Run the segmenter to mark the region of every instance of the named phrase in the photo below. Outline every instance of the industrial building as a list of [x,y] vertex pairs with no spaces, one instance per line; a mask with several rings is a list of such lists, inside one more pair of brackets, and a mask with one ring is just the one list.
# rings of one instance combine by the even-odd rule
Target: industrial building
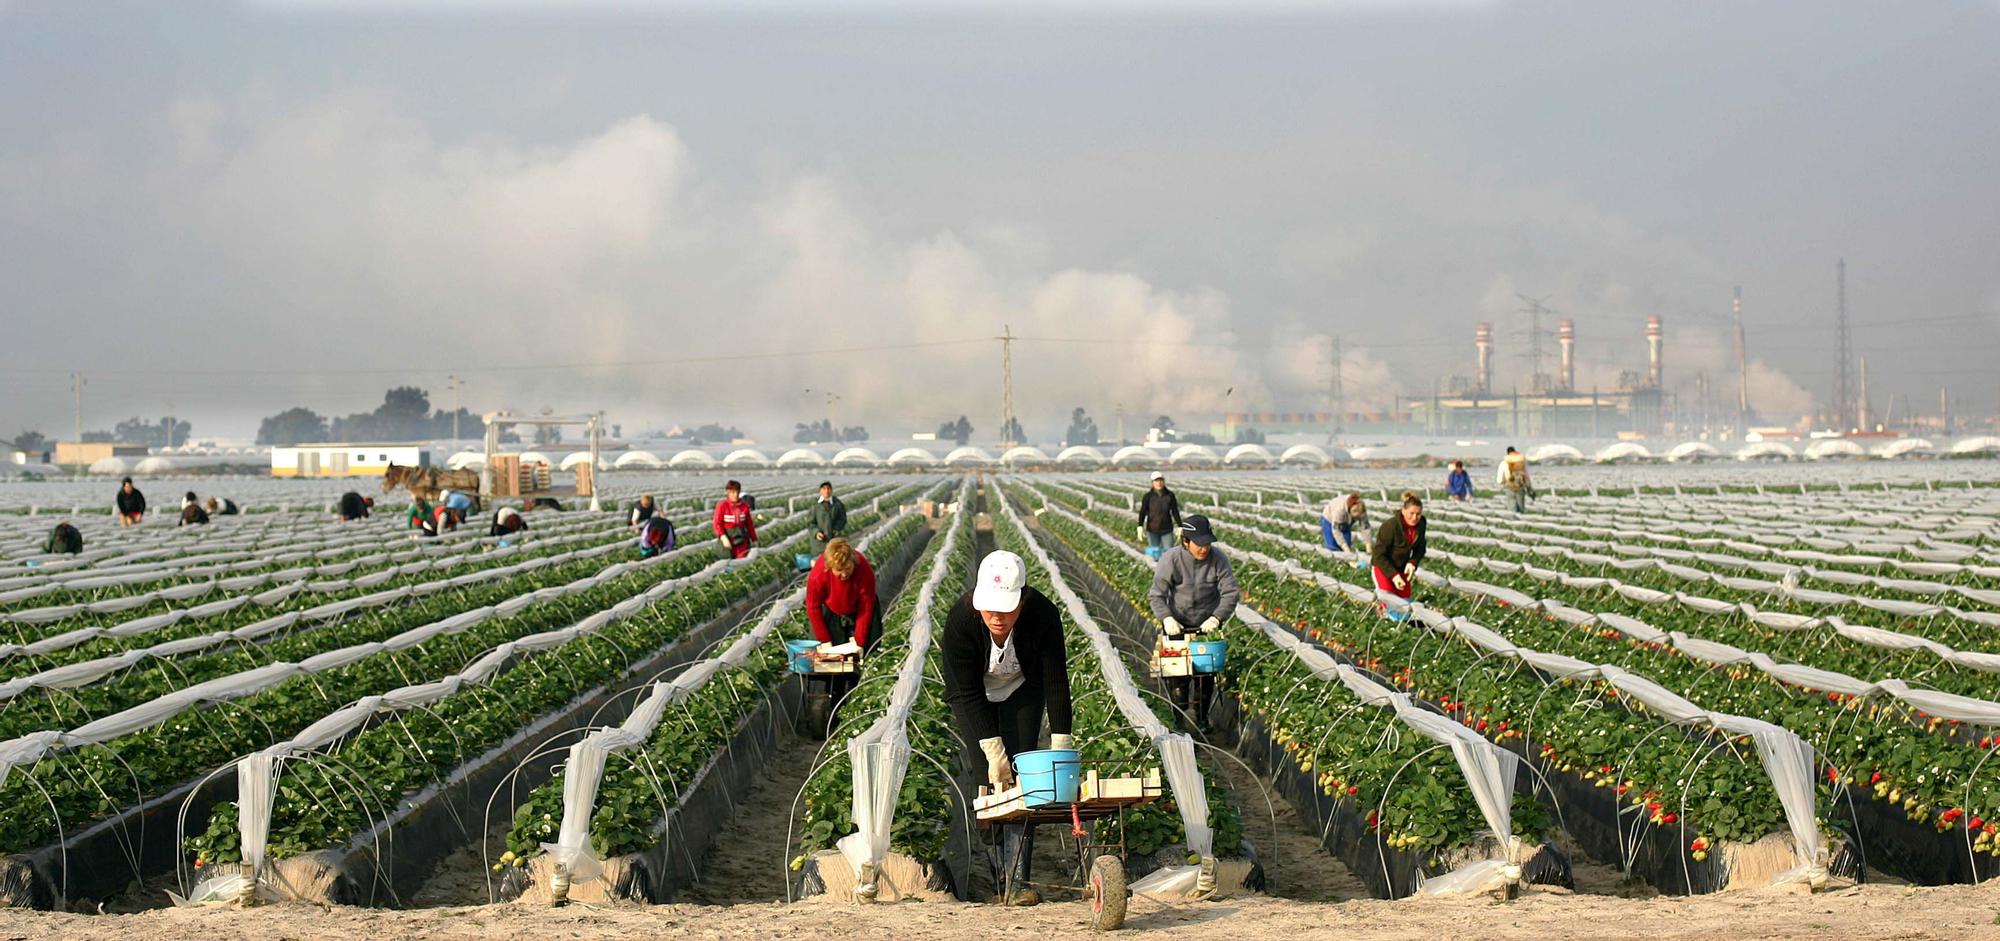
[[1493,332],[1491,323],[1481,322],[1475,328],[1476,374],[1469,378],[1458,376],[1429,396],[1399,397],[1398,412],[1407,409],[1411,430],[1437,435],[1503,434],[1524,437],[1601,437],[1658,435],[1669,432],[1674,403],[1663,382],[1663,327],[1659,315],[1649,315],[1644,328],[1649,360],[1645,373],[1626,372],[1616,389],[1608,390],[1575,388],[1575,327],[1569,319],[1558,321],[1559,367],[1554,376],[1537,375],[1529,390],[1496,388],[1493,379]]
[[272,448],[271,469],[273,477],[340,477],[383,476],[391,463],[406,466],[429,467],[431,463],[429,448],[423,445],[366,443],[316,443]]

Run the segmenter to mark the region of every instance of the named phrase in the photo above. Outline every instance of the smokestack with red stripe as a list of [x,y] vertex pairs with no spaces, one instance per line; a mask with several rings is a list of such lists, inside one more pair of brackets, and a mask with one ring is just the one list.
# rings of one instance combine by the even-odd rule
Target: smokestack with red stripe
[[1649,352],[1649,384],[1655,388],[1663,387],[1663,374],[1662,351],[1663,334],[1661,318],[1657,315],[1649,315],[1647,319],[1646,334]]
[[1490,322],[1480,322],[1476,325],[1475,338],[1477,354],[1477,383],[1479,392],[1489,392],[1492,388],[1492,366],[1491,362],[1492,346],[1492,328]]
[[1561,319],[1558,324],[1558,338],[1560,350],[1560,361],[1559,384],[1562,390],[1573,390],[1575,386],[1574,335],[1573,321],[1569,319]]

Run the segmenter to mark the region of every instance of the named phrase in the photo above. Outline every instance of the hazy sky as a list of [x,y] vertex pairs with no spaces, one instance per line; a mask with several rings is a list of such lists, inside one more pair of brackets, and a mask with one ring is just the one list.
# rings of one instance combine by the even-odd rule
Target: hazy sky
[[372,408],[388,384],[423,384],[443,404],[446,373],[465,375],[468,407],[607,411],[628,430],[720,419],[769,437],[839,393],[836,417],[889,433],[969,413],[982,438],[998,432],[999,346],[977,339],[1014,329],[1017,402],[1032,438],[1054,439],[1073,404],[1109,414],[1318,408],[1326,389],[1326,336],[1341,338],[1349,404],[1378,406],[1470,368],[1473,323],[1493,319],[1501,339],[1498,385],[1527,383],[1525,293],[1577,321],[1583,386],[1642,367],[1644,315],[1666,319],[1668,383],[1691,397],[1698,369],[1734,396],[1729,289],[1744,286],[1755,406],[1796,413],[1831,387],[1835,258],[1848,259],[1850,306],[1878,414],[1893,393],[1932,413],[1944,381],[1962,412],[1990,413],[2000,392],[2000,3],[1354,3],[1237,8],[1037,5],[1015,12],[967,3],[823,6],[518,5],[0,3],[0,432],[71,429],[70,370],[86,371],[85,426],[175,409],[205,434],[249,435],[259,417],[296,404],[335,414]]

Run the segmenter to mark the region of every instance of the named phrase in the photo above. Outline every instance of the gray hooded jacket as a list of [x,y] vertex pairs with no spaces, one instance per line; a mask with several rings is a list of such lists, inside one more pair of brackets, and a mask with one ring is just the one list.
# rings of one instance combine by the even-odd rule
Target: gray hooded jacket
[[1183,544],[1167,550],[1160,558],[1149,594],[1150,609],[1155,620],[1172,617],[1185,628],[1192,630],[1210,616],[1226,622],[1232,615],[1241,595],[1230,563],[1219,547],[1211,547],[1207,560],[1197,561]]

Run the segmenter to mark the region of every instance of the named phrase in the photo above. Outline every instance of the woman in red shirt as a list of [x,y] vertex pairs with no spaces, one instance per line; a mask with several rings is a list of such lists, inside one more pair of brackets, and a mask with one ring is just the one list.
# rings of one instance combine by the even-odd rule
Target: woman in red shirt
[[[805,605],[815,638],[824,643],[839,645],[851,640],[866,651],[876,639],[874,630],[878,602],[876,577],[871,564],[843,538],[836,537],[828,541],[824,551],[813,563],[806,586]],[[836,675],[832,691],[836,703],[858,683],[858,673]]]
[[[1377,536],[1372,552],[1373,578],[1377,589],[1406,600],[1410,599],[1417,569],[1422,562],[1427,548],[1427,522],[1423,512],[1422,500],[1412,491],[1404,491],[1401,511],[1385,520]],[[1392,617],[1399,617],[1400,612],[1390,612]]]
[[750,504],[741,497],[741,485],[732,479],[726,483],[725,498],[716,505],[713,520],[713,529],[725,551],[735,558],[745,558],[756,541],[754,513]]

